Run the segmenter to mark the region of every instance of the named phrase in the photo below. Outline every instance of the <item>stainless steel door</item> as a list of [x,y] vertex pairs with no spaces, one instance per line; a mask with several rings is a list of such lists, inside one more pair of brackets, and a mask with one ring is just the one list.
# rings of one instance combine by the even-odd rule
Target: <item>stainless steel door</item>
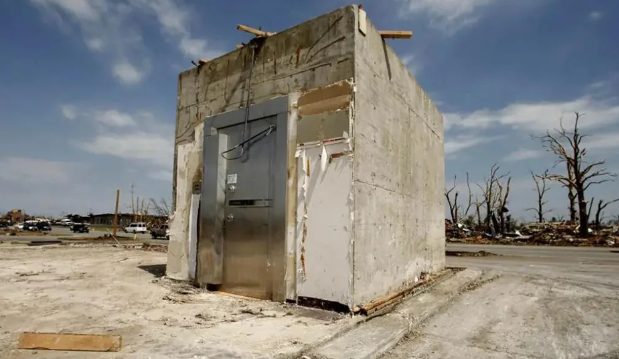
[[[204,137],[203,148],[204,162],[200,209],[200,234],[198,239],[197,280],[200,285],[246,296],[283,301],[287,298],[286,275],[288,266],[286,250],[286,229],[291,225],[288,221],[288,164],[294,162],[294,152],[296,146],[289,148],[288,131],[288,117],[289,99],[284,96],[251,106],[249,110],[240,109],[207,117],[204,121]],[[252,138],[245,156],[234,160],[226,160],[221,154],[241,142],[243,124],[248,118],[248,132],[244,138]],[[238,157],[238,148],[224,155],[229,158]],[[268,136],[259,135],[270,126],[274,126]],[[294,263],[290,268],[294,276]]]
[[[223,278],[220,290],[232,293],[256,298],[269,299],[271,295],[270,281],[267,273],[268,251],[271,228],[273,191],[272,184],[273,173],[272,168],[275,152],[275,136],[272,132],[267,135],[270,126],[276,125],[276,115],[248,123],[248,127],[245,140],[256,136],[248,145],[242,157],[234,160],[228,160],[226,164],[226,179],[224,213]],[[242,142],[243,124],[241,124],[219,130],[227,136],[229,147]],[[226,154],[231,158],[237,157],[240,153],[239,149]]]

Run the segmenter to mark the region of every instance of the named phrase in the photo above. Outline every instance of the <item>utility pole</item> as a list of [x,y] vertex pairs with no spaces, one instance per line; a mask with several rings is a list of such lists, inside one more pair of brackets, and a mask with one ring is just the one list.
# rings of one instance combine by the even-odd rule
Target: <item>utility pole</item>
[[116,201],[114,218],[113,223],[113,235],[115,238],[117,233],[118,215],[119,200],[120,194],[120,189],[117,189],[116,196]]

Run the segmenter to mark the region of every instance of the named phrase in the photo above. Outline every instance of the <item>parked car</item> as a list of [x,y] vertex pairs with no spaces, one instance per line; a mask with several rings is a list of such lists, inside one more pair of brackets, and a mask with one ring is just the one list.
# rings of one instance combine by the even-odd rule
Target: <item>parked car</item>
[[147,233],[148,231],[146,224],[147,223],[141,222],[135,222],[137,223],[132,223],[128,226],[124,228],[125,232],[132,233]]
[[166,238],[164,239],[169,240],[169,230],[168,225],[160,225],[162,226],[152,228],[150,232],[153,239],[162,238]]
[[4,221],[0,221],[0,228],[5,228],[9,227],[9,222]]
[[24,223],[18,223],[14,226],[18,229],[24,229]]
[[87,224],[83,223],[76,223],[71,226],[71,230],[75,233],[89,233],[89,228]]
[[58,225],[65,226],[72,226],[73,224],[71,220],[69,219],[61,219],[58,223],[60,224]]
[[36,225],[37,229],[41,231],[51,231],[52,229],[52,228],[49,222],[41,221],[43,222],[38,222]]
[[37,222],[28,221],[23,223],[23,230],[32,231],[36,231],[38,230],[37,226]]

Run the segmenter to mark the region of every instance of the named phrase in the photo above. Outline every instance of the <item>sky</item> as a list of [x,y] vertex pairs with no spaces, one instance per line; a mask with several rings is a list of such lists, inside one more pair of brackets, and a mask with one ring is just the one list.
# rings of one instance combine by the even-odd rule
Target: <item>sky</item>
[[[248,41],[250,35],[235,30],[237,23],[278,32],[348,3],[340,0],[293,1],[275,0],[232,2],[209,0],[0,0],[0,181],[0,212],[19,207],[32,214],[57,216],[63,213],[113,212],[116,189],[121,189],[121,210],[128,210],[132,183],[135,197],[160,199],[171,197],[174,128],[178,73],[191,67],[191,59],[212,58],[233,50],[238,43]],[[363,3],[369,18],[379,29],[414,30],[411,40],[390,40],[390,44],[445,116],[446,185],[457,175],[461,199],[467,195],[463,181],[468,171],[475,194],[494,163],[513,178],[508,206],[515,218],[532,220],[536,196],[529,172],[563,171],[535,137],[557,127],[561,118],[569,126],[575,110],[583,113],[582,131],[592,135],[585,140],[590,161],[605,159],[610,172],[619,172],[619,47],[613,34],[619,33],[619,0],[369,0]],[[566,190],[553,184],[547,195],[550,217],[567,215]],[[592,187],[587,196],[609,200],[619,197],[619,181]],[[607,217],[619,212],[619,202],[606,210]]]

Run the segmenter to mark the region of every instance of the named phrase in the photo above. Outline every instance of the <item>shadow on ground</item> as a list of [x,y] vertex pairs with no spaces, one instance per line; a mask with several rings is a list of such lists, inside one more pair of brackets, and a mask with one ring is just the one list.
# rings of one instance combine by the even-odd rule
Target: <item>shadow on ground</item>
[[138,266],[138,268],[150,273],[156,277],[159,278],[164,276],[166,271],[166,264],[157,264],[153,265],[142,265]]

